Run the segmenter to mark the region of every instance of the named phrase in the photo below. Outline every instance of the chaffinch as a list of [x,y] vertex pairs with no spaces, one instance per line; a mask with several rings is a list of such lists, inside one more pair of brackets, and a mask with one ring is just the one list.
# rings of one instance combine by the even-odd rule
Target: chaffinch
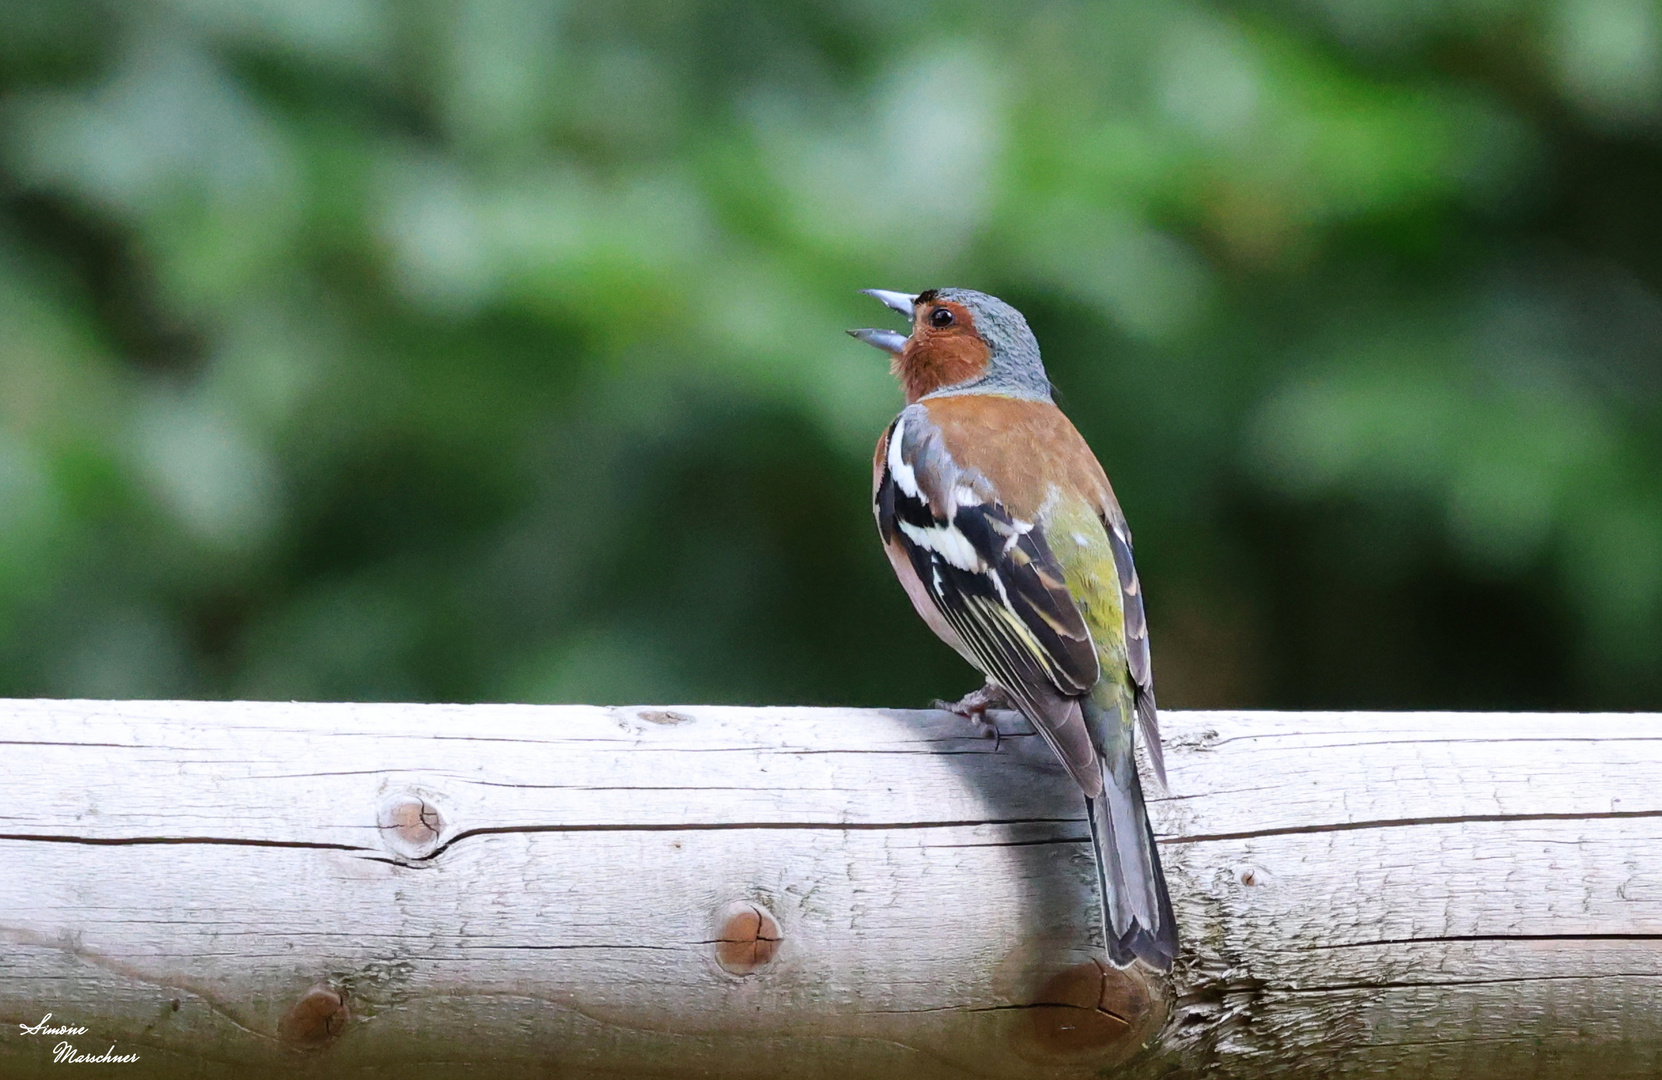
[[916,611],[936,634],[986,676],[987,686],[950,707],[971,719],[1000,703],[1013,702],[1045,739],[1085,796],[1104,915],[1108,958],[1119,967],[1139,959],[1156,970],[1169,970],[1178,950],[1174,917],[1144,804],[1133,748],[1134,726],[1141,726],[1153,769],[1164,783],[1146,620],[1128,527],[1104,471],[1080,434],[1055,404],[1036,340],[1021,313],[991,295],[943,287],[915,295],[879,290],[865,292],[913,320],[909,337],[885,328],[848,331],[855,337],[890,353],[908,403],[877,443],[873,466],[874,511],[888,557]]

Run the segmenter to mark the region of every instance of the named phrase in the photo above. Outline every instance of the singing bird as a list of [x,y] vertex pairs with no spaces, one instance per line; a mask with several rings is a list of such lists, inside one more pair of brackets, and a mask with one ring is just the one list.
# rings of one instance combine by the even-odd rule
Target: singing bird
[[914,295],[883,290],[864,291],[912,320],[910,335],[887,329],[850,330],[850,335],[890,353],[908,404],[877,442],[873,466],[874,512],[888,558],[917,612],[935,633],[986,676],[986,686],[947,708],[983,723],[987,708],[1015,705],[1047,742],[1085,796],[1110,960],[1122,968],[1139,959],[1156,970],[1169,970],[1177,952],[1177,929],[1144,803],[1133,747],[1135,727],[1141,727],[1154,773],[1164,782],[1143,595],[1133,563],[1131,534],[1104,471],[1083,438],[1054,402],[1036,339],[1021,313],[995,297],[967,289],[939,288]]

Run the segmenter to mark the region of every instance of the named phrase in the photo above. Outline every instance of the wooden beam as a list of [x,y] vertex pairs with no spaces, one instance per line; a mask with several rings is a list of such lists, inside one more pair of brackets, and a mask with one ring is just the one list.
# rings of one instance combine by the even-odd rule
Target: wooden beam
[[1183,935],[1184,956],[1170,981],[1102,969],[1083,806],[1044,746],[1010,715],[998,746],[945,713],[839,709],[635,708],[11,701],[0,710],[0,1076],[57,1076],[54,1049],[136,1056],[117,1076],[249,1076],[281,1070],[360,1077],[542,1077],[829,1077],[1344,1076],[1653,1078],[1662,1074],[1662,722],[1635,715],[1165,713],[1171,793],[1151,803]]

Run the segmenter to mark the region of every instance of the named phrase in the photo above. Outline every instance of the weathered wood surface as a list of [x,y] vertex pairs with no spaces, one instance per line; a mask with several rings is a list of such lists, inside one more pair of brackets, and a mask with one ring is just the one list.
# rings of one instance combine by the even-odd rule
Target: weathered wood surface
[[[859,710],[59,702],[0,702],[0,1077],[54,1075],[53,1046],[139,1055],[119,1076],[351,1075],[357,1077],[801,1077],[1346,1076],[1654,1078],[1662,1074],[1662,724],[1652,715],[1166,713],[1171,794],[1151,802],[1186,947],[1179,969],[1140,1016],[1135,984],[1100,978],[1083,808],[1045,748],[1010,716],[998,748],[944,713]],[[89,1034],[60,1038],[19,1032],[46,1013]]]

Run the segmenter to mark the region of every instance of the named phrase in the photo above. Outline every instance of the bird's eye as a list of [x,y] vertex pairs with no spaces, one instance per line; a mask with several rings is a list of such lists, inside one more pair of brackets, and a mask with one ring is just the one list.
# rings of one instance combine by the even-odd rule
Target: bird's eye
[[937,307],[932,310],[929,316],[929,320],[932,326],[939,328],[951,325],[954,321],[954,317],[951,311],[943,307]]

